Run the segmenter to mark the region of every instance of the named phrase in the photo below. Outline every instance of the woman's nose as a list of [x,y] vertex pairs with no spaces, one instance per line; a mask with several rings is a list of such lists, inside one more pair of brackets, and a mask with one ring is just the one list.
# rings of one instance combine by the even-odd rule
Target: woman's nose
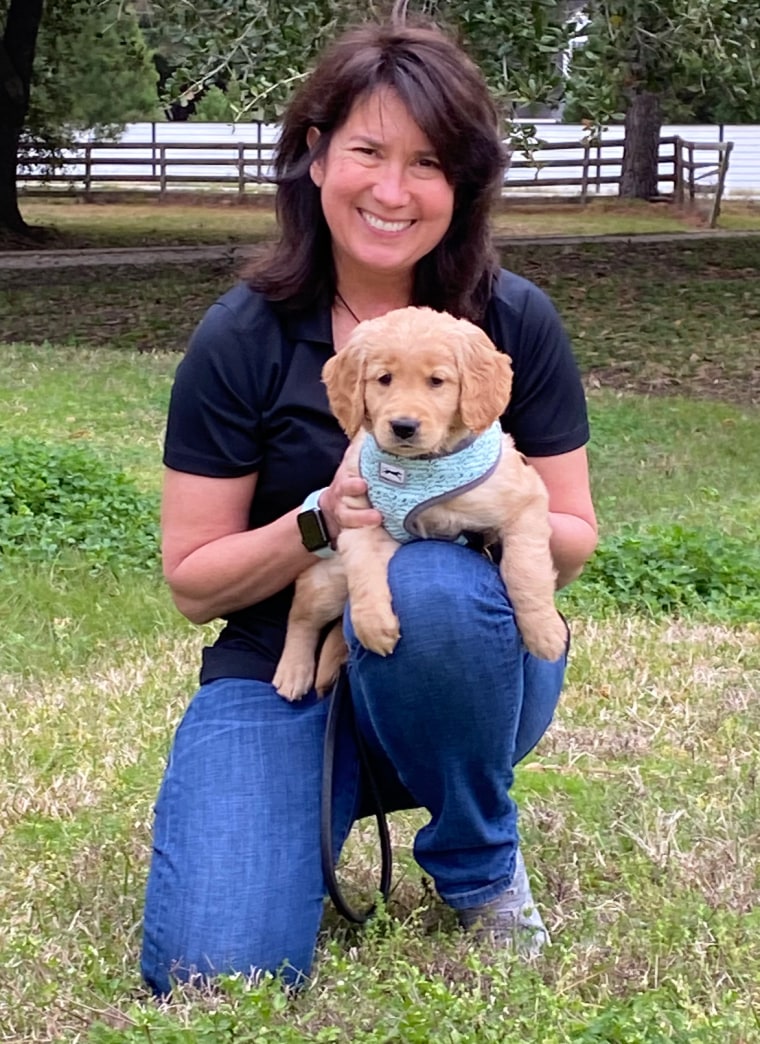
[[401,207],[407,204],[410,198],[410,193],[407,186],[405,170],[395,165],[387,164],[378,169],[376,178],[373,188],[373,194],[378,203],[388,207]]

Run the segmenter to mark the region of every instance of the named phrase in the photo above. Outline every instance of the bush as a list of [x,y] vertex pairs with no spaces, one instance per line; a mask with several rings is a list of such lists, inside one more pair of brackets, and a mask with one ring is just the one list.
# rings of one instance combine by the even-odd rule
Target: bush
[[755,540],[687,528],[678,523],[637,528],[629,527],[603,541],[580,579],[563,597],[570,608],[596,615],[615,610],[625,613],[640,613],[655,617],[666,616],[704,615],[734,624],[760,619],[760,551]]
[[155,497],[141,492],[127,475],[104,462],[86,447],[48,444],[25,438],[19,438],[0,444],[0,551],[3,557],[22,556],[26,561],[49,562],[72,550],[85,556],[94,573],[101,569],[152,571],[158,569],[158,505]]
[[188,118],[188,122],[210,122],[223,123],[250,122],[250,115],[244,115],[243,108],[242,88],[239,80],[233,75],[226,85],[213,84],[205,90],[203,94],[195,100],[194,112]]

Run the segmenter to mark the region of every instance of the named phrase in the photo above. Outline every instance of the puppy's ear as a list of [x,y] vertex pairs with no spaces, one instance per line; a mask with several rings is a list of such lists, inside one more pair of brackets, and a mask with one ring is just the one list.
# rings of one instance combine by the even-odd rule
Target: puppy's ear
[[460,399],[460,413],[465,426],[475,432],[483,432],[502,414],[509,401],[512,383],[512,369],[510,357],[499,351],[483,331],[465,320],[459,320],[463,325],[462,349],[458,356],[461,388]]
[[364,392],[364,350],[361,342],[349,340],[345,346],[325,364],[322,373],[332,411],[349,438],[353,438],[361,428],[365,415]]

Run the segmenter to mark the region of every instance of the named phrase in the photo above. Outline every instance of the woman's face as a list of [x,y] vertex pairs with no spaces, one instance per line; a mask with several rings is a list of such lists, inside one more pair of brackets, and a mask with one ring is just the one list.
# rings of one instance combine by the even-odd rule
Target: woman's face
[[[331,233],[338,280],[344,283],[363,277],[410,277],[415,264],[441,241],[449,226],[453,214],[454,191],[444,175],[432,145],[395,92],[386,88],[356,102],[344,123],[333,134],[326,155],[311,165],[311,178],[320,189],[322,208]],[[320,133],[314,128],[309,133],[309,144],[312,148]]]

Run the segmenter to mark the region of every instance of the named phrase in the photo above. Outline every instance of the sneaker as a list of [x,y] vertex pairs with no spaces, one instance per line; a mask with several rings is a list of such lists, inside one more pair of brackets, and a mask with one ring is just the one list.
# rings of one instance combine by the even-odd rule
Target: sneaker
[[538,956],[549,941],[548,933],[534,902],[522,854],[518,847],[516,857],[514,878],[510,887],[490,902],[457,911],[461,927],[473,934],[474,938],[481,942],[490,942],[506,948],[512,948],[523,958],[532,959]]

